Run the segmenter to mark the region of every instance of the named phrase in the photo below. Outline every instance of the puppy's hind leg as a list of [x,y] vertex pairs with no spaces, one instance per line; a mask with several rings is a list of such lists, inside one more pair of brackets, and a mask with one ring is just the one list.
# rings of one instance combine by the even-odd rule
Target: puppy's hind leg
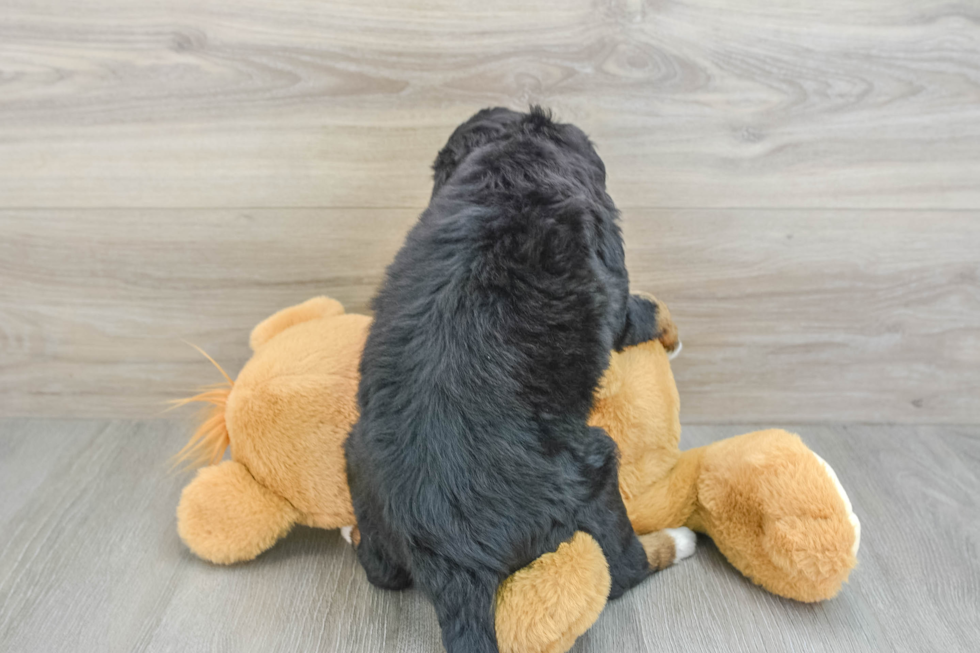
[[586,477],[590,480],[592,493],[587,503],[580,510],[578,528],[590,534],[599,544],[608,562],[611,579],[609,599],[615,599],[647,577],[652,571],[644,548],[634,532],[619,490],[618,471],[618,450],[615,443],[602,428],[592,427],[589,434],[589,448],[583,460]]
[[499,653],[496,637],[494,612],[496,592],[501,579],[497,574],[464,568],[435,554],[417,554],[413,560],[417,585],[423,590],[434,605],[442,632],[443,643],[447,653]]
[[379,530],[363,524],[358,525],[356,532],[359,540],[354,542],[358,559],[370,582],[381,589],[400,590],[406,589],[412,585],[412,578],[408,570],[396,561],[389,551]]

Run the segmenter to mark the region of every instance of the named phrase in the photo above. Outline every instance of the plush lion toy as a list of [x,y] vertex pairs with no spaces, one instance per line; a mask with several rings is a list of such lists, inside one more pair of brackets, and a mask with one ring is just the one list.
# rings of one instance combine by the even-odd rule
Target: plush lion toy
[[[794,435],[780,430],[757,431],[684,452],[679,451],[679,400],[664,344],[656,340],[613,354],[597,396],[590,423],[604,428],[620,447],[620,490],[637,534],[685,526],[710,536],[732,565],[762,587],[781,596],[809,602],[833,598],[855,565],[861,527],[832,469]],[[211,562],[226,564],[250,560],[271,547],[297,523],[325,529],[343,528],[348,539],[355,520],[346,480],[343,442],[355,418],[359,357],[369,329],[370,317],[346,313],[338,301],[320,296],[275,314],[255,327],[249,341],[254,354],[235,380],[186,400],[211,403],[211,412],[178,457],[208,463],[184,490],[177,510],[179,536],[195,554]],[[499,647],[503,653],[563,653],[594,623],[606,602],[610,582],[607,564],[596,541],[582,532],[505,580],[499,587],[495,619]],[[232,459],[221,461],[230,446]]]

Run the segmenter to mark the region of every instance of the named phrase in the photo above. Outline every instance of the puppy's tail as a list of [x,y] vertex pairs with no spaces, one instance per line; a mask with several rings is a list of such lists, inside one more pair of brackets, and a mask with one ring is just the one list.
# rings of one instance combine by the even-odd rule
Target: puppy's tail
[[173,408],[195,403],[207,404],[204,413],[204,418],[187,443],[173,458],[173,467],[183,464],[187,467],[196,467],[215,464],[221,460],[230,444],[230,438],[225,417],[227,401],[234,386],[232,379],[208,354],[195,345],[191,345],[209,360],[221,373],[225,378],[225,383],[203,388],[201,392],[191,397],[170,402]]

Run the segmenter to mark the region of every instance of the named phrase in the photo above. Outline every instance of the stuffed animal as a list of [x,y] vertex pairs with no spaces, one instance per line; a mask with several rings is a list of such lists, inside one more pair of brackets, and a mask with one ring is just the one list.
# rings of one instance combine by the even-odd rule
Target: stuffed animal
[[[196,555],[224,565],[249,560],[271,547],[297,523],[325,529],[342,528],[348,539],[355,520],[346,483],[343,442],[355,419],[358,360],[371,322],[367,316],[345,313],[339,302],[320,296],[275,314],[255,327],[249,341],[254,354],[236,378],[180,403],[207,402],[212,410],[178,457],[207,464],[184,490],[177,510],[179,536]],[[769,591],[801,601],[816,601],[834,597],[856,563],[860,526],[832,469],[792,434],[777,430],[751,433],[685,452],[679,451],[679,399],[663,342],[654,341],[613,354],[592,410],[591,424],[603,427],[620,447],[620,488],[634,528],[640,534],[686,526],[709,535],[735,568]],[[608,567],[596,541],[581,531],[569,541],[507,578],[498,591],[495,621],[499,646],[502,652],[562,653],[594,623],[604,606],[609,587]],[[681,557],[669,542],[667,555]],[[221,461],[230,446],[230,460]]]

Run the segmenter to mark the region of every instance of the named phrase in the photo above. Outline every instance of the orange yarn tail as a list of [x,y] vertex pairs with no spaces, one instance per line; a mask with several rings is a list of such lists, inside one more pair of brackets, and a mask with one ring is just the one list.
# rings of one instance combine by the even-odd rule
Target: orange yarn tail
[[196,467],[204,465],[212,465],[220,462],[231,442],[225,419],[226,404],[234,384],[228,374],[205,352],[195,345],[191,345],[209,360],[221,373],[226,379],[225,383],[206,387],[197,395],[187,398],[170,402],[173,408],[195,403],[209,404],[205,410],[206,416],[187,443],[173,458],[173,467],[185,462],[187,467]]

